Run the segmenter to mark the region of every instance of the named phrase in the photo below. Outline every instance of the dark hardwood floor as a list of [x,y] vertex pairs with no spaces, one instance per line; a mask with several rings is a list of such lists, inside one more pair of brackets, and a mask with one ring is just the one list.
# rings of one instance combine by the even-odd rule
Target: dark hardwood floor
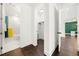
[[60,51],[60,56],[77,56],[77,37],[73,36],[66,36],[65,38],[61,38],[61,43],[62,41]]
[[44,41],[40,39],[39,41],[38,39],[38,45],[36,47],[32,45],[27,46],[27,47],[15,49],[16,50],[11,51],[1,55],[2,56],[44,56]]
[[56,49],[53,55],[52,53],[52,56],[79,56],[79,52],[77,52],[77,37],[71,37],[67,36],[67,37],[61,39],[62,44],[61,42],[60,54],[58,51],[58,46]]

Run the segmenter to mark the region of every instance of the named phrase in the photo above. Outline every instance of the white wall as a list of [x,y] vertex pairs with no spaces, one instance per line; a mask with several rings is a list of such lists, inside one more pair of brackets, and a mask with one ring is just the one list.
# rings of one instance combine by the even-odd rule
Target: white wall
[[50,35],[49,33],[50,37],[49,35],[50,39],[49,37],[50,41],[50,55],[52,55],[56,48],[58,43],[58,33],[57,35],[58,27],[58,12],[55,7],[55,4],[49,4],[49,28],[50,32],[49,30]]
[[33,8],[32,8],[27,4],[22,4],[20,5],[21,7],[21,12],[20,16],[21,22],[20,28],[20,32],[21,36],[20,34],[21,38],[20,36],[21,42],[21,47],[24,47],[28,45],[36,43],[34,39],[33,40],[34,36],[33,38],[34,30],[33,32],[34,28],[34,13],[32,12],[34,12]]
[[56,8],[55,6],[55,46],[56,48],[58,44],[58,40],[59,34],[58,35],[59,28],[59,12]]
[[31,41],[32,41],[31,44],[34,44],[32,45],[37,46],[37,33],[36,28],[37,24],[36,26],[37,21],[36,23],[37,18],[36,20],[35,17],[35,6],[30,6],[32,11],[32,15],[31,19],[32,17],[31,22],[31,34],[32,34],[31,38],[32,36]]
[[49,54],[52,55],[53,51],[54,53],[55,47],[55,8],[54,4],[49,4],[49,45],[50,43],[49,50]]
[[[39,24],[39,23],[44,22],[46,16],[45,12],[46,14],[46,6],[44,5],[47,5],[43,3],[39,3],[35,8],[35,19],[36,29],[37,37],[38,35],[39,34],[39,39],[44,39],[44,25],[43,23],[41,27]],[[39,30],[39,28],[40,28],[40,29]],[[37,39],[38,39],[38,38],[37,38]]]
[[[12,37],[14,38],[9,38],[5,39],[4,37],[3,42],[3,53],[13,50],[17,48],[21,47],[21,48],[26,46],[32,44],[35,46],[37,45],[37,39],[34,39],[34,8],[31,8],[33,7],[28,4],[13,4],[9,5],[3,4],[5,5],[4,8],[4,9],[3,15],[4,13],[3,17],[4,20],[5,17],[4,16],[12,16],[10,17],[16,16],[20,19],[16,22],[20,22],[19,27],[20,25],[19,29],[20,28],[19,30],[17,29],[19,31],[20,29],[20,31],[19,33],[18,31],[19,37],[15,36],[18,38]],[[15,22],[14,27],[17,27],[16,23]],[[13,32],[16,34],[17,34],[17,33]],[[3,25],[3,27],[4,27],[4,26]],[[17,31],[16,30],[16,32],[17,32]]]
[[44,40],[45,38],[44,43],[44,53],[45,55],[49,55],[49,5],[47,3],[46,8],[46,16],[44,24]]
[[[57,25],[58,19],[57,17],[59,16],[57,15],[58,13],[55,8],[55,4],[49,4],[47,8],[48,8],[48,9],[47,13],[48,11],[47,18],[45,20],[44,35],[44,40],[45,38],[44,45],[44,52],[45,54],[50,56],[51,55],[52,55],[55,50],[55,49],[57,46],[58,42],[56,41],[58,41],[57,34],[58,29],[57,31],[58,27],[58,23]],[[56,26],[57,26],[57,27],[56,28]],[[55,37],[55,35],[56,35],[56,36]]]
[[41,22],[43,22],[45,19],[46,8],[45,5],[47,5],[43,3],[39,3],[35,8],[37,15],[37,17],[36,18],[38,23]]

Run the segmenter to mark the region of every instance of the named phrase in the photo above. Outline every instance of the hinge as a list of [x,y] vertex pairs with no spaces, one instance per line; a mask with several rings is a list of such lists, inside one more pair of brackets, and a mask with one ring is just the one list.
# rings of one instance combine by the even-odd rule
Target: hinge
[[1,47],[1,51],[3,49],[2,45]]
[[3,4],[2,2],[1,5]]

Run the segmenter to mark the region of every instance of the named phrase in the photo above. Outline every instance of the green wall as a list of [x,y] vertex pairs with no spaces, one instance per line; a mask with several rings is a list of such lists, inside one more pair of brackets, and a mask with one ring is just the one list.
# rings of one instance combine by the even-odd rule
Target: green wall
[[72,31],[76,31],[77,33],[77,21],[73,21],[75,22],[66,22],[65,25],[65,33],[70,33]]

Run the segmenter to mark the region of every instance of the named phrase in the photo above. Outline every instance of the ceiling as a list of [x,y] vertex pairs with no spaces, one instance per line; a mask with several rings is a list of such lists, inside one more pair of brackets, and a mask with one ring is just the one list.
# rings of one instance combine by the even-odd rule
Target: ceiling
[[75,3],[57,3],[55,4],[57,9],[67,8],[68,7],[75,6],[79,5],[79,4]]

